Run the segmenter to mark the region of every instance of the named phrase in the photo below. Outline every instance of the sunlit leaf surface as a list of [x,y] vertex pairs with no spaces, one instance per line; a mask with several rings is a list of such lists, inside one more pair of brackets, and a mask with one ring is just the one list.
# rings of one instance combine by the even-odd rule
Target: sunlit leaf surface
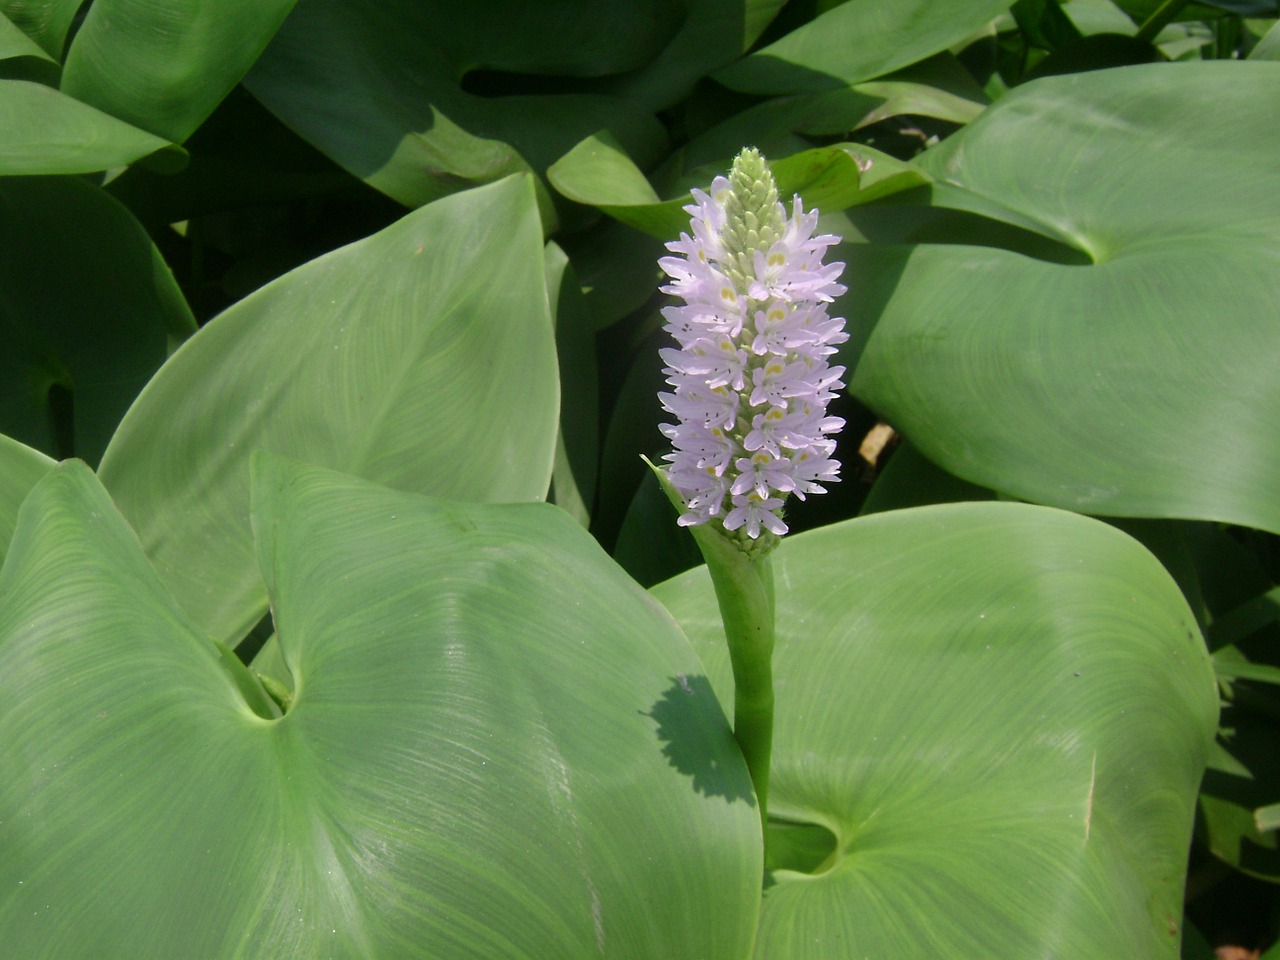
[[761,865],[758,816],[744,766],[696,658],[670,618],[617,568],[567,515],[549,505],[469,505],[424,498],[272,458],[257,463],[254,497],[255,554],[270,587],[283,653],[296,682],[295,700],[284,718],[267,719],[241,693],[243,677],[169,597],[128,528],[88,469],[75,463],[56,469],[28,498],[0,582],[0,741],[7,745],[0,789],[0,923],[8,953],[29,960],[98,956],[167,960],[180,957],[369,957],[540,960],[602,956],[736,960],[749,950],[754,931]]
[[[960,477],[1019,497],[1095,514],[1224,520],[1280,532],[1280,419],[1280,337],[1276,336],[1275,305],[1280,299],[1280,131],[1274,120],[1280,64],[1216,62],[1135,67],[1041,80],[1022,86],[920,159],[922,167],[956,192],[935,201],[978,209],[1036,229],[1087,256],[1086,265],[1049,262],[1006,249],[957,243],[904,249],[886,266],[883,253],[847,247],[853,291],[861,274],[885,297],[870,304],[849,297],[851,312],[876,325],[850,385],[855,394],[901,430],[922,452]],[[874,282],[866,256],[878,258]]]
[[259,448],[338,469],[404,489],[473,501],[538,500],[548,491],[557,433],[558,385],[553,333],[544,278],[542,236],[528,178],[513,178],[415,211],[379,233],[299,267],[243,300],[205,326],[166,363],[131,408],[104,457],[100,475],[139,535],[167,586],[208,634],[233,645],[266,610],[266,595],[252,553],[248,518],[249,456]]
[[[769,814],[794,826],[779,831],[756,954],[762,960],[881,957],[915,960],[1039,956],[1076,960],[1106,956],[1176,957],[1183,879],[1194,801],[1218,713],[1213,671],[1193,617],[1163,567],[1137,543],[1107,525],[1050,509],[986,502],[896,511],[826,527],[786,540],[774,555],[779,643],[774,660],[777,712]],[[704,567],[652,588],[695,643],[722,703],[732,704],[732,679],[715,600]]]

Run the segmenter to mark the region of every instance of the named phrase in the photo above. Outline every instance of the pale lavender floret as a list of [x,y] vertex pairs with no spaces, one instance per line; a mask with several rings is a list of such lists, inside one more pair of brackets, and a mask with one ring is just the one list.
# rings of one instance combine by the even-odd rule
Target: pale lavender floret
[[825,415],[826,406],[843,383],[844,368],[826,361],[846,339],[842,318],[829,316],[826,306],[847,289],[837,281],[844,264],[822,264],[823,256],[839,237],[814,234],[818,212],[805,210],[796,197],[790,219],[776,206],[782,236],[766,250],[733,251],[726,240],[728,179],[718,176],[708,192],[693,190],[690,231],[666,246],[672,255],[658,260],[671,281],[660,289],[684,302],[663,308],[664,327],[679,346],[660,350],[671,391],[659,393],[663,408],[678,420],[661,428],[674,450],[663,458],[669,463],[669,479],[686,502],[680,525],[702,524],[718,517],[727,531],[741,531],[753,541],[766,532],[779,536],[788,530],[780,515],[787,496],[826,492],[822,484],[839,481],[833,433],[843,426],[842,419]]
[[733,508],[725,517],[723,521],[725,528],[732,531],[744,526],[749,537],[755,539],[759,537],[762,526],[770,532],[780,536],[789,530],[777,512],[784,505],[781,498],[772,497],[763,499],[754,494],[732,496]]
[[724,500],[730,486],[726,478],[703,470],[678,470],[673,467],[670,474],[671,481],[679,487],[686,498],[687,512],[678,519],[679,525],[688,526],[706,522],[713,517],[722,515]]
[[[707,388],[703,382],[684,388],[677,393],[661,392],[659,397],[665,410],[677,416],[680,420],[701,424],[708,428],[717,427],[731,429],[735,426],[740,402],[740,395],[735,391],[724,388]],[[682,377],[681,381],[692,379]]]
[[[810,365],[802,360],[789,363],[779,357],[752,372],[752,391],[749,397],[749,403],[754,406],[765,404],[776,406],[784,406],[788,398],[817,395],[823,388],[823,384],[812,381]],[[838,373],[836,377],[827,378],[827,382],[838,379]]]
[[778,458],[782,456],[781,449],[780,434],[788,432],[787,419],[795,417],[787,413],[786,407],[771,407],[767,412],[754,415],[751,424],[751,429],[743,439],[743,448],[751,453],[762,449],[772,457]]
[[754,251],[755,279],[747,291],[755,301],[778,297],[788,300],[815,300],[828,302],[847,291],[844,286],[835,282],[845,266],[836,262],[825,266],[820,262],[828,247],[840,241],[833,235],[810,236],[817,222],[817,211],[804,212],[797,197],[793,205],[793,215],[782,238],[766,251]]
[[693,468],[701,470],[713,470],[718,475],[722,475],[734,459],[737,447],[723,429],[695,423],[677,425],[671,430],[662,430],[671,440],[676,454],[684,456],[674,462],[676,466]]
[[816,481],[837,482],[839,464],[820,451],[805,450],[796,454],[793,460],[794,468],[792,476],[795,483],[794,492],[802,501],[807,493],[825,493],[826,489]]
[[774,458],[764,453],[758,453],[749,458],[743,457],[734,461],[739,474],[730,487],[730,492],[735,495],[742,495],[753,489],[762,499],[768,497],[770,488],[780,493],[787,493],[797,490],[792,461],[786,457]]
[[728,386],[737,391],[744,389],[746,365],[748,356],[746,351],[738,348],[732,339],[725,334],[714,339],[702,338],[694,340],[682,350],[664,348],[659,351],[661,357],[668,365],[669,373],[701,376],[709,388]]

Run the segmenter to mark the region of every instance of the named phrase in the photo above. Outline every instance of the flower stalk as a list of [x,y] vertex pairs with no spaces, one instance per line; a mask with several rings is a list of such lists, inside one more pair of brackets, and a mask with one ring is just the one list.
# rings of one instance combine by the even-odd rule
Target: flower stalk
[[678,523],[691,529],[710,572],[724,626],[735,681],[734,730],[756,790],[763,832],[767,823],[774,703],[771,665],[775,625],[774,585],[769,555],[788,528],[781,513],[788,497],[825,492],[822,484],[839,480],[832,436],[844,422],[825,413],[845,371],[827,360],[846,339],[842,318],[828,316],[827,305],[846,290],[837,280],[845,264],[822,262],[824,252],[840,238],[815,234],[817,211],[806,212],[797,196],[788,217],[764,157],[748,148],[735,159],[729,177],[716,177],[709,193],[693,190],[690,231],[666,246],[674,255],[658,261],[672,281],[660,289],[684,301],[664,309],[665,327],[678,346],[661,350],[670,391],[658,394],[665,411],[677,418],[661,430],[673,442],[667,469],[654,468],[665,491],[680,512]]

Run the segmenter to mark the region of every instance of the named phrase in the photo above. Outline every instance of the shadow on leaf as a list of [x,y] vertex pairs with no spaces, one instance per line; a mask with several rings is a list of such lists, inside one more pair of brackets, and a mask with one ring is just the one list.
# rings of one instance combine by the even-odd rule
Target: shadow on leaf
[[646,715],[655,720],[657,737],[663,744],[662,753],[676,770],[692,779],[694,791],[710,797],[723,797],[730,803],[741,800],[754,807],[756,802],[746,767],[726,726],[712,687],[706,677],[680,674]]

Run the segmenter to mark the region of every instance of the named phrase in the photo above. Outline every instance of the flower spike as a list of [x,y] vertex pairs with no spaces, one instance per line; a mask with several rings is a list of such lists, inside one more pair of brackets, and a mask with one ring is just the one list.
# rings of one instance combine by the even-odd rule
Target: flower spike
[[715,522],[747,550],[761,537],[786,533],[782,512],[787,496],[826,492],[822,484],[839,480],[831,435],[843,426],[842,419],[824,414],[846,370],[826,361],[847,338],[842,318],[828,316],[827,305],[847,289],[837,281],[845,264],[821,262],[828,248],[840,241],[835,235],[813,235],[818,215],[795,198],[788,218],[770,170],[757,150],[748,148],[735,158],[729,177],[716,177],[708,192],[692,190],[691,230],[666,246],[674,254],[658,261],[671,280],[660,289],[684,302],[664,309],[665,328],[679,346],[661,350],[667,382],[674,390],[658,394],[664,410],[678,419],[661,430],[672,442],[668,478],[685,505],[678,523],[687,526]]

